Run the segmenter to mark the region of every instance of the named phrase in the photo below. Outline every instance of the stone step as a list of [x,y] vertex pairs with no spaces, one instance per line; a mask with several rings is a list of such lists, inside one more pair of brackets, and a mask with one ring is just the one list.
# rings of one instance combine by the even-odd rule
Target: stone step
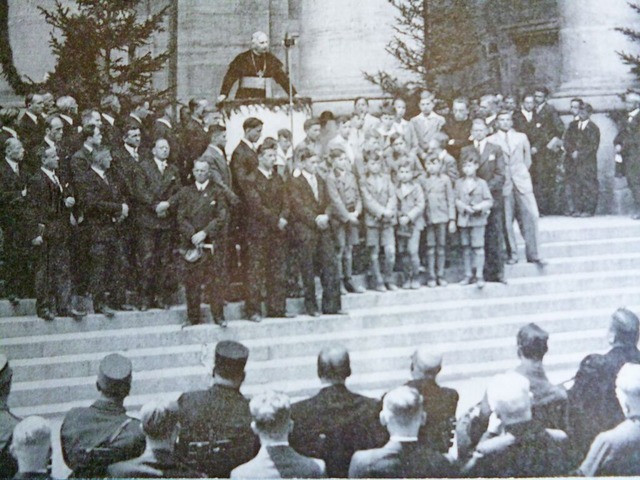
[[[278,337],[277,342],[271,337],[242,340],[251,349],[251,361],[260,361],[304,356],[327,345],[341,343],[352,352],[389,347],[389,338],[393,338],[393,345],[413,345],[422,338],[429,343],[433,337],[440,342],[458,342],[468,339],[480,339],[504,336],[512,338],[524,323],[535,322],[552,333],[593,328],[602,328],[616,303],[611,302],[611,306],[595,310],[571,310],[549,314],[536,312],[528,315],[499,316],[489,319],[473,317],[467,320],[431,321],[427,323],[400,325],[364,329],[351,319],[341,325],[342,329],[320,333],[315,331],[305,334]],[[87,376],[94,375],[104,352],[92,352],[75,355],[63,355],[12,360],[15,382]],[[211,363],[215,343],[194,343],[167,347],[150,347],[123,351],[132,361],[135,372],[139,371],[198,365]]]
[[510,280],[517,278],[545,275],[548,276],[552,275],[610,270],[629,269],[640,268],[640,252],[634,253],[620,253],[614,250],[614,253],[599,255],[588,255],[554,259],[543,269],[538,268],[535,264],[523,263],[518,263],[514,265],[507,265],[505,270],[507,279]]
[[[463,287],[453,284],[445,288],[441,287],[433,289],[424,287],[418,290],[400,290],[396,292],[381,293],[369,291],[363,294],[349,294],[343,297],[343,308],[350,312],[366,308],[472,299],[512,297],[571,290],[590,289],[611,284],[620,286],[631,285],[640,273],[640,265],[631,260],[625,263],[621,258],[612,271],[583,271],[579,269],[575,272],[564,274],[549,275],[543,274],[548,268],[561,273],[562,267],[556,268],[553,262],[543,269],[533,266],[539,271],[538,276],[526,275],[527,270],[518,277],[511,279],[508,285],[498,284],[488,284],[482,291],[472,286]],[[147,312],[120,312],[112,319],[108,319],[101,315],[88,315],[82,322],[67,318],[59,318],[52,322],[46,322],[34,316],[26,317],[8,317],[0,319],[0,350],[6,345],[13,345],[29,340],[18,340],[33,336],[32,342],[42,342],[43,354],[56,355],[50,350],[46,349],[45,344],[57,340],[68,340],[58,335],[72,334],[80,339],[85,335],[101,335],[95,332],[161,326],[178,326],[186,319],[185,306],[178,306],[167,310],[151,310]],[[226,306],[226,316],[230,321],[244,318],[242,304],[236,303]],[[288,311],[301,314],[304,310],[302,299],[288,299]],[[203,307],[203,314],[210,321],[207,307]],[[77,349],[81,345],[75,345],[68,348]]]

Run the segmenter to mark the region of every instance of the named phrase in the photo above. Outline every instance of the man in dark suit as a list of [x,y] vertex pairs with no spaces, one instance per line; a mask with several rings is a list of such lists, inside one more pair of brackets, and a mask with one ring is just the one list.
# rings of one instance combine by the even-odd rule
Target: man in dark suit
[[151,136],[152,142],[161,137],[167,141],[170,148],[170,154],[168,158],[168,162],[178,167],[181,175],[182,184],[188,184],[188,178],[193,165],[181,152],[181,143],[173,121],[174,117],[173,103],[165,98],[154,103],[154,110],[160,115],[153,123]]
[[181,247],[185,253],[184,280],[186,293],[188,322],[192,325],[202,323],[200,307],[202,299],[202,287],[204,287],[205,301],[209,305],[214,322],[224,327],[227,325],[223,310],[224,305],[223,288],[226,278],[215,270],[214,257],[219,254],[218,235],[225,228],[227,209],[222,193],[210,178],[208,162],[196,160],[193,167],[194,184],[183,187],[171,202],[175,204]]
[[250,407],[252,418],[251,428],[260,439],[261,448],[257,456],[248,462],[235,468],[231,473],[231,478],[241,479],[270,478],[319,478],[325,476],[325,465],[322,460],[306,457],[298,453],[289,445],[288,438],[293,425],[290,416],[290,400],[284,393],[269,391],[258,395],[251,400]]
[[124,291],[122,283],[122,248],[120,238],[120,225],[128,218],[129,208],[124,198],[123,188],[118,181],[118,177],[109,171],[112,159],[110,151],[106,149],[94,149],[91,155],[91,167],[77,181],[78,196],[83,209],[86,238],[89,244],[89,291],[92,295],[95,313],[102,313],[108,317],[113,317],[116,310],[121,309],[124,299]]
[[18,298],[30,298],[33,293],[33,276],[30,239],[28,238],[28,215],[26,197],[27,176],[23,168],[24,149],[21,142],[13,137],[2,136],[5,159],[0,162],[0,224],[3,234],[3,276],[7,297],[15,307],[18,303]]
[[102,130],[104,137],[104,144],[112,148],[119,144],[121,134],[119,130],[120,121],[119,117],[121,110],[121,105],[118,96],[114,94],[109,94],[102,98],[100,104],[101,113]]
[[245,367],[249,353],[248,349],[242,344],[232,341],[221,341],[215,347],[215,365],[213,371],[213,386],[207,390],[183,393],[178,401],[181,430],[177,450],[183,458],[187,458],[209,477],[228,478],[234,468],[250,460],[257,452],[257,440],[250,427],[251,417],[248,400],[239,392],[245,377]]
[[176,441],[180,427],[178,423],[178,408],[176,403],[165,400],[153,400],[141,407],[140,414],[141,425],[146,441],[146,447],[144,453],[138,457],[113,464],[108,467],[107,473],[110,478],[200,478],[204,476],[192,470],[177,457],[174,452]]
[[633,219],[640,219],[640,107],[640,93],[636,92],[630,92],[625,95],[625,104],[628,114],[628,118],[624,125],[620,126],[619,131],[614,140],[615,151],[617,155],[616,161],[622,161],[622,170],[627,180],[628,185],[633,197],[635,210],[632,216]]
[[[257,118],[249,117],[243,123],[244,135],[232,154],[230,165],[233,190],[240,199],[240,203],[233,213],[230,240],[230,275],[245,286],[243,297],[247,296],[246,292],[248,283],[246,267],[248,263],[248,249],[246,231],[247,208],[244,191],[244,185],[248,176],[258,168],[257,143],[261,135],[263,122]],[[240,246],[240,260],[237,259],[236,246]]]
[[171,207],[170,200],[180,189],[180,174],[176,166],[168,162],[170,148],[166,139],[159,138],[155,142],[152,152],[152,158],[145,159],[140,165],[143,172],[135,188],[140,192],[147,192],[141,199],[144,203],[139,207],[137,220],[139,231],[138,243],[141,271],[145,273],[142,278],[142,295],[140,307],[143,311],[152,306],[168,308],[170,304],[170,298],[176,287],[170,271],[173,261],[173,254],[175,227],[175,209]]
[[486,281],[507,283],[504,272],[504,201],[503,190],[505,179],[505,171],[504,156],[500,147],[491,143],[486,140],[489,130],[483,119],[475,119],[472,124],[470,132],[474,144],[464,147],[461,151],[460,161],[469,156],[475,157],[479,166],[476,175],[487,182],[493,199],[493,205],[490,212],[485,230],[485,263],[483,275]]
[[39,167],[39,163],[35,156],[35,150],[42,141],[44,133],[44,121],[41,116],[44,109],[44,100],[41,94],[28,93],[25,98],[25,108],[24,115],[20,118],[16,127],[19,137],[23,143],[26,153],[24,167],[28,176],[34,173]]
[[403,386],[390,391],[384,397],[382,410],[380,417],[381,424],[386,427],[390,437],[389,441],[382,447],[368,450],[358,451],[352,457],[348,472],[349,478],[422,478],[447,477],[454,476],[453,468],[443,455],[418,441],[418,432],[421,426],[425,423],[426,417],[423,407],[423,399],[417,390],[407,386]]
[[151,150],[153,146],[153,140],[151,136],[150,120],[153,113],[149,100],[142,96],[134,96],[131,100],[131,110],[128,116],[123,119],[123,123],[129,123],[139,126],[141,133],[141,141],[140,148],[144,155]]
[[271,138],[267,138],[258,149],[259,163],[257,170],[249,175],[245,184],[245,202],[247,209],[246,235],[249,240],[248,253],[248,275],[251,280],[248,287],[248,294],[245,305],[247,315],[251,321],[261,322],[262,289],[266,290],[266,305],[267,317],[286,317],[286,247],[288,223],[288,209],[285,186],[280,176],[275,173],[274,168],[277,151],[277,142]]
[[36,292],[36,309],[38,316],[46,320],[53,320],[55,316],[72,316],[76,318],[84,316],[86,312],[71,308],[70,236],[71,237],[70,210],[75,204],[75,199],[67,184],[57,176],[59,159],[55,146],[41,148],[37,155],[41,158],[41,168],[31,179],[27,190],[32,224],[31,243],[36,246],[37,256],[35,280]]
[[513,112],[512,117],[514,130],[523,133],[528,137],[530,144],[536,141],[536,123],[534,117],[534,112],[535,104],[533,94],[525,93],[522,98],[520,109]]
[[433,347],[426,345],[417,349],[412,356],[411,370],[412,380],[405,385],[416,389],[422,396],[424,403],[424,410],[429,421],[420,428],[418,437],[420,443],[444,454],[448,452],[452,442],[455,423],[455,417],[459,396],[455,390],[438,385],[436,378],[441,369],[442,359],[441,355],[433,353]]
[[385,439],[385,433],[380,427],[378,419],[380,405],[378,401],[349,391],[345,385],[345,381],[351,374],[349,355],[344,347],[336,346],[323,349],[318,356],[318,376],[324,387],[316,396],[293,404],[291,416],[294,422],[294,427],[290,437],[291,446],[297,451],[307,456],[324,460],[329,477],[347,477],[349,462],[353,453],[358,450],[381,446]]
[[[288,198],[291,227],[295,236],[300,243],[299,259],[304,288],[304,302],[307,314],[320,317],[321,312],[325,314],[342,314],[340,291],[340,281],[329,221],[330,202],[324,181],[316,172],[320,158],[311,150],[305,149],[300,154],[301,172],[298,176],[294,174],[288,183]],[[322,287],[322,311],[318,310],[315,285],[316,266],[320,269],[320,276]]]
[[583,359],[576,374],[573,386],[569,391],[570,433],[578,459],[583,458],[596,435],[601,432],[612,429],[625,419],[615,394],[615,378],[624,363],[640,363],[640,352],[637,347],[640,324],[637,316],[628,309],[622,308],[615,311],[611,319],[608,334],[608,340],[612,347],[605,355],[591,354]]
[[182,128],[182,154],[183,160],[187,165],[191,165],[195,159],[201,156],[207,147],[209,139],[204,122],[204,116],[209,104],[207,100],[203,98],[198,99],[192,98],[189,102],[188,106],[190,114]]
[[80,134],[83,141],[81,148],[72,155],[67,165],[63,164],[65,175],[74,185],[77,178],[81,178],[91,167],[91,155],[94,149],[102,145],[102,132],[99,126],[92,124],[88,124],[83,126],[82,130]]
[[638,477],[640,473],[640,423],[638,419],[640,415],[640,365],[632,364],[625,364],[620,370],[616,378],[616,395],[626,418],[614,428],[598,435],[594,441],[587,455],[578,470],[579,474],[586,477],[603,476],[615,477],[620,476],[633,476]]
[[452,109],[453,117],[447,120],[442,132],[446,133],[449,138],[446,148],[447,152],[451,155],[458,161],[460,160],[460,154],[462,149],[470,144],[469,135],[471,128],[471,120],[469,117],[469,101],[465,98],[461,97],[455,99],[452,104]]
[[531,173],[535,196],[538,203],[540,214],[547,215],[558,213],[558,185],[557,178],[558,166],[561,160],[560,149],[552,145],[554,141],[559,144],[564,132],[564,125],[554,107],[546,101],[549,93],[545,86],[534,90],[534,100],[535,104],[534,119],[536,131],[531,140],[531,148],[532,162]]
[[487,390],[488,402],[493,413],[500,426],[500,433],[488,432],[483,439],[476,447],[471,458],[463,468],[463,475],[471,477],[532,477],[565,475],[569,472],[567,434],[560,430],[547,429],[539,422],[532,419],[529,381],[523,375],[514,372],[496,376],[491,382]]
[[46,148],[53,147],[55,148],[60,159],[62,161],[71,155],[63,141],[64,133],[64,125],[62,119],[57,115],[50,115],[45,120],[45,130],[44,141],[39,144],[38,148]]
[[138,125],[131,123],[126,123],[122,128],[123,135],[119,145],[112,152],[113,161],[111,167],[119,182],[123,185],[126,202],[129,206],[130,226],[122,231],[123,263],[123,273],[126,301],[122,308],[129,310],[140,304],[140,286],[143,276],[139,256],[139,212],[145,203],[147,192],[140,189],[144,184],[144,172],[141,166],[141,156],[139,149],[141,138],[141,133]]
[[89,407],[79,407],[71,409],[65,416],[60,429],[60,437],[63,457],[67,466],[72,469],[76,478],[86,478],[105,476],[108,465],[121,461],[137,457],[143,453],[145,446],[145,438],[141,429],[140,421],[127,415],[123,403],[130,391],[132,379],[132,366],[130,360],[119,354],[110,354],[103,358],[100,363],[96,386],[101,396]]
[[589,119],[594,109],[589,103],[583,103],[578,112],[579,120],[575,120],[570,123],[564,137],[564,148],[566,153],[565,162],[565,177],[571,196],[574,209],[572,216],[588,217],[593,216],[596,210],[599,190],[597,164],[597,153],[600,141],[600,131],[597,125]]
[[14,429],[11,446],[11,452],[16,459],[18,464],[18,473],[12,478],[17,479],[47,479],[51,478],[48,471],[51,460],[52,452],[52,443],[51,430],[49,422],[40,416],[30,416],[21,421]]
[[6,356],[0,353],[0,478],[11,478],[17,471],[18,467],[15,459],[10,452],[10,447],[12,435],[15,426],[19,423],[20,419],[11,412],[8,405],[8,398],[10,394],[13,374],[12,369]]

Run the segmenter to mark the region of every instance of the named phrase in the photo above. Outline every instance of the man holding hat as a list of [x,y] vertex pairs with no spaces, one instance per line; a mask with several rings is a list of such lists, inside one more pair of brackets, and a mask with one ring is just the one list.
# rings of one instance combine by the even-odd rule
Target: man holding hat
[[109,354],[100,362],[97,383],[97,387],[101,397],[89,407],[74,408],[67,413],[62,424],[60,433],[63,457],[67,465],[73,470],[76,477],[88,477],[105,476],[107,465],[139,456],[143,453],[145,446],[145,438],[141,428],[140,421],[128,416],[123,405],[124,399],[129,395],[132,378],[132,366],[130,360],[119,354]]
[[619,308],[612,315],[608,333],[608,339],[612,349],[604,355],[592,354],[583,359],[576,374],[573,387],[569,391],[570,433],[577,456],[583,458],[597,434],[613,428],[624,420],[624,415],[615,395],[615,379],[622,366],[626,363],[640,364],[640,352],[637,347],[640,328],[640,322],[636,314],[625,308]]
[[17,472],[18,468],[15,460],[9,451],[12,437],[12,433],[16,425],[19,423],[20,419],[11,413],[7,403],[11,388],[12,378],[12,370],[5,355],[0,354],[0,478],[10,478]]
[[250,352],[243,344],[233,341],[221,341],[216,345],[213,375],[213,385],[207,390],[183,393],[178,400],[181,431],[177,448],[180,456],[187,458],[209,477],[217,477],[228,478],[234,468],[252,459],[258,450],[259,444],[251,428],[251,415],[248,401],[240,392],[240,388],[245,378],[245,366]]
[[448,452],[452,441],[455,422],[455,415],[459,397],[456,390],[438,385],[436,378],[442,367],[442,355],[434,352],[431,346],[423,345],[413,353],[411,365],[411,374],[413,379],[405,385],[416,389],[421,394],[424,404],[424,410],[429,421],[420,427],[419,436],[419,442],[429,446],[433,449],[442,453]]

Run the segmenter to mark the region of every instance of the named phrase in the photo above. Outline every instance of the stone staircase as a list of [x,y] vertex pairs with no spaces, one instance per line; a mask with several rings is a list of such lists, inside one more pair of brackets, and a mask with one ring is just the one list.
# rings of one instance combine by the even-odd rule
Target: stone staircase
[[[59,418],[71,407],[90,404],[95,397],[96,366],[105,354],[117,351],[129,356],[134,366],[133,390],[126,403],[133,410],[157,394],[176,396],[182,391],[207,387],[214,344],[224,339],[242,340],[251,350],[243,392],[250,396],[266,388],[280,389],[297,398],[314,394],[320,386],[316,378],[316,354],[323,346],[341,342],[351,351],[353,375],[348,382],[352,389],[376,396],[409,378],[410,355],[417,344],[428,343],[444,352],[444,366],[440,377],[441,383],[460,389],[462,410],[482,397],[487,377],[516,365],[515,333],[524,323],[535,322],[551,333],[550,350],[544,362],[553,381],[570,380],[584,354],[607,349],[605,334],[610,313],[620,305],[640,312],[640,223],[622,217],[600,217],[584,219],[552,217],[541,219],[542,254],[550,263],[543,270],[523,262],[507,268],[509,285],[489,284],[483,290],[455,285],[442,288],[343,296],[343,305],[349,316],[298,317],[293,319],[266,319],[258,325],[241,319],[241,304],[229,304],[226,314],[232,320],[226,330],[210,324],[182,329],[180,325],[185,318],[184,306],[165,311],[119,313],[111,321],[100,315],[91,315],[79,322],[66,318],[47,323],[34,316],[34,301],[23,301],[15,310],[5,301],[0,302],[0,351],[9,357],[15,373],[10,403],[14,412],[21,416],[36,414]],[[299,311],[302,307],[300,299],[290,299],[289,309]]]

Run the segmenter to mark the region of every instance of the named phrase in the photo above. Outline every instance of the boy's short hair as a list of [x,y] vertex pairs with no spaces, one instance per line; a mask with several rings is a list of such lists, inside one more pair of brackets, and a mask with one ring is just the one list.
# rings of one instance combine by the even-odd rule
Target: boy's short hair
[[372,138],[380,139],[383,137],[382,136],[379,131],[375,128],[372,127],[364,131],[364,140],[366,140]]
[[406,157],[400,157],[402,158],[399,163],[396,169],[396,171],[398,171],[403,168],[406,168],[410,170],[412,169],[412,164],[408,158]]
[[298,155],[299,161],[303,162],[312,157],[317,156],[317,153],[309,148],[304,147],[299,151]]
[[285,128],[278,130],[277,134],[277,138],[279,139],[282,138],[286,139],[290,141],[292,140],[292,134],[290,130]]
[[341,115],[337,117],[336,117],[335,121],[338,126],[345,123],[350,122],[352,116],[346,115]]
[[582,110],[586,112],[587,114],[591,115],[593,112],[593,108],[591,104],[584,102],[583,102],[580,107],[580,110]]
[[380,154],[377,149],[369,149],[363,151],[363,157],[364,161],[368,164],[369,163],[378,161],[382,161],[382,158]]
[[320,119],[314,117],[306,120],[305,119],[304,126],[304,130],[307,131],[312,127],[316,125],[321,126],[321,122]]
[[356,97],[354,101],[354,105],[356,105],[357,104],[359,100],[364,99],[368,106],[369,103],[367,98],[365,97],[359,96],[361,97]]
[[447,144],[448,140],[449,142],[449,137],[446,133],[442,132],[438,132],[433,136],[433,140],[436,140],[439,144],[442,147]]
[[266,137],[262,143],[258,148],[257,151],[258,155],[262,155],[265,151],[270,150],[276,150],[277,148],[277,141],[271,137]]
[[330,150],[328,158],[332,160],[338,158],[339,158],[344,155],[346,155],[346,151],[343,148],[339,147],[335,147]]
[[384,115],[395,117],[396,114],[395,111],[391,105],[386,105],[381,109],[380,116],[386,116]]
[[434,93],[429,90],[428,90],[425,89],[420,92],[420,99],[434,99],[435,97]]
[[257,395],[252,399],[249,406],[252,418],[256,428],[261,432],[267,434],[279,434],[285,431],[289,427],[291,406],[289,397],[284,393],[268,391]]
[[253,117],[248,117],[243,123],[243,130],[245,131],[260,127],[264,124],[263,123],[260,119]]
[[397,132],[393,132],[389,138],[391,146],[392,145],[399,139],[403,139],[404,141],[404,137],[401,133]]

